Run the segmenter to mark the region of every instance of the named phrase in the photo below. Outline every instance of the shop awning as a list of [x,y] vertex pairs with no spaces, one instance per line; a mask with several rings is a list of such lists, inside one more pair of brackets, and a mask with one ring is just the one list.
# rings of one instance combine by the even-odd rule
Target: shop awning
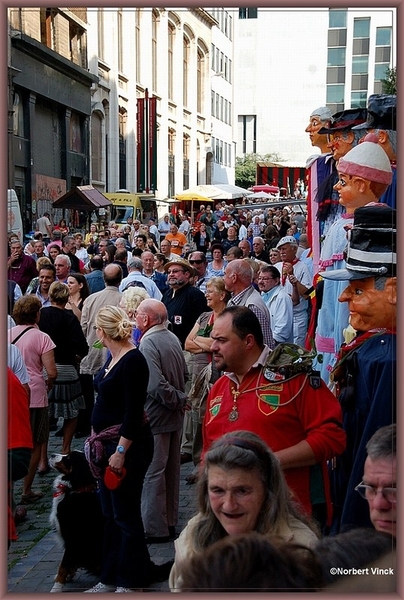
[[74,187],[65,194],[53,202],[53,207],[56,208],[73,209],[83,211],[90,211],[111,206],[111,202],[98,190],[90,185],[85,186],[78,186]]

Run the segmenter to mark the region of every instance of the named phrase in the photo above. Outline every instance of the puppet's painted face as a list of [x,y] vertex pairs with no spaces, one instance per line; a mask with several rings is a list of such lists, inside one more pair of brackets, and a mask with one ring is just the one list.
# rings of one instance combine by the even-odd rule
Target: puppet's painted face
[[396,277],[387,278],[384,289],[379,290],[375,288],[375,277],[371,277],[364,279],[352,280],[339,297],[339,302],[348,302],[350,323],[355,330],[363,332],[378,328],[396,329]]

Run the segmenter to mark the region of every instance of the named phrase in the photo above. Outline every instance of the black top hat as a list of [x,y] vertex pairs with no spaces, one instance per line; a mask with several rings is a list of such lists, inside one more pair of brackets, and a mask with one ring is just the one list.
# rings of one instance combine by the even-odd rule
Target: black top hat
[[346,261],[346,268],[338,270],[321,272],[320,274],[324,279],[339,280],[352,280],[378,276],[396,277],[396,210],[380,203],[370,205],[359,208],[355,211],[353,228],[348,231],[348,241]]
[[396,95],[378,94],[369,96],[367,107],[367,117],[365,122],[359,125],[354,127],[354,129],[379,129],[396,131]]
[[363,123],[366,119],[366,108],[354,108],[335,113],[332,118],[332,122],[329,128],[324,127],[319,130],[318,134],[325,134],[334,133],[335,131],[350,130],[356,125]]

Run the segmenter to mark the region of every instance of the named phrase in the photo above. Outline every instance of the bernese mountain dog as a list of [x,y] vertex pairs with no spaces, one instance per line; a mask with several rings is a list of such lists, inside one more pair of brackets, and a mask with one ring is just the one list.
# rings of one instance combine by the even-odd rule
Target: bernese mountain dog
[[74,451],[67,455],[57,454],[50,458],[50,465],[60,473],[55,479],[52,509],[49,522],[59,535],[64,547],[64,553],[51,592],[62,592],[65,585],[68,581],[72,581],[78,568],[82,568],[93,575],[99,575],[100,571],[102,554],[104,523],[96,480],[91,472],[84,453],[79,451]]

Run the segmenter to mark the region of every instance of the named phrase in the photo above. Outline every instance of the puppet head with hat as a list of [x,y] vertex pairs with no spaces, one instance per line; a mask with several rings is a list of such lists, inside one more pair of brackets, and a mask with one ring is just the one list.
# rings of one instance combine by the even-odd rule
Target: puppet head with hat
[[382,204],[372,204],[359,208],[355,211],[353,227],[347,232],[348,241],[345,260],[346,264],[345,268],[333,271],[320,272],[320,276],[326,279],[341,281],[347,280],[348,286],[337,299],[341,302],[348,302],[350,317],[350,323],[355,330],[361,332],[379,328],[395,330],[396,324],[396,272],[397,264],[396,241],[396,210]]
[[374,94],[368,97],[367,110],[367,117],[365,122],[354,127],[362,136],[367,132],[371,132],[376,134],[378,138],[378,142],[383,148],[391,161],[396,161],[396,95],[384,94]]
[[377,137],[373,134],[367,134],[364,141],[353,148],[338,161],[337,167],[339,178],[334,188],[339,194],[339,202],[351,213],[360,207],[372,202],[377,202],[392,182],[392,171],[389,159],[382,147],[378,143]]
[[329,137],[327,146],[332,153],[335,160],[338,160],[360,141],[359,140],[362,136],[362,132],[354,131],[354,127],[362,123],[366,120],[366,108],[351,108],[335,113],[332,117],[331,124],[327,127],[323,127],[317,132],[320,134],[325,134]]

